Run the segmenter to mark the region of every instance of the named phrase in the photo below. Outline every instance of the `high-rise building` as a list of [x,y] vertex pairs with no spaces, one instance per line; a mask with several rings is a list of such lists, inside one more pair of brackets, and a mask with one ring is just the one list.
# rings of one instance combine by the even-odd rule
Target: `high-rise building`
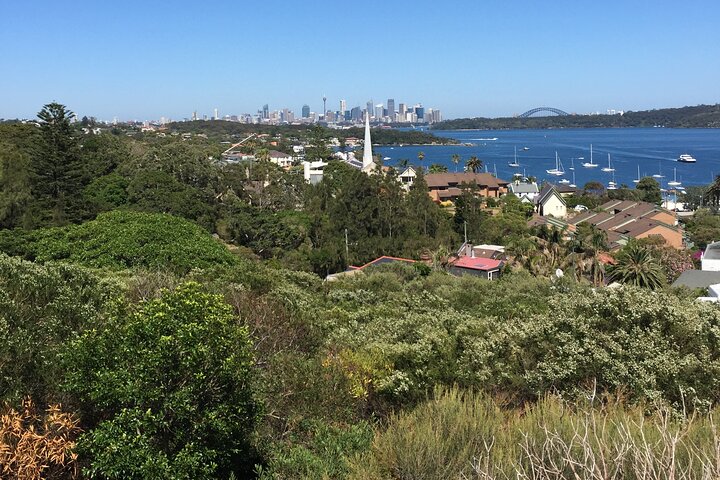
[[421,104],[417,104],[414,108],[414,112],[417,118],[417,121],[422,122],[424,121],[424,108]]
[[350,110],[345,110],[344,113],[344,120],[347,121],[351,121],[352,119],[352,111]]
[[302,118],[309,118],[310,114],[310,109],[309,105],[305,104],[302,108],[302,113],[301,111]]
[[192,118],[193,121],[199,120],[198,119],[197,111],[193,111]]
[[269,114],[269,108],[268,104],[264,104],[266,105],[263,105],[262,114],[262,118],[265,119],[269,119],[270,115]]
[[358,106],[352,108],[351,113],[351,120],[354,121],[359,121],[361,118],[361,113],[362,115],[361,108]]
[[375,106],[375,114],[374,114],[376,121],[381,121],[384,116],[384,106],[381,104],[379,104]]
[[215,120],[219,120],[219,112],[218,108],[215,108],[214,111],[214,115],[213,119]]
[[399,106],[399,112],[398,112],[400,117],[403,121],[405,120],[407,111],[407,108],[405,103],[400,103]]
[[394,99],[391,98],[387,100],[387,116],[389,116],[392,122],[393,121],[395,120],[395,103]]
[[373,115],[374,111],[374,108],[373,101],[371,100],[366,103],[366,111],[371,115]]
[[347,109],[346,100],[342,99],[341,101],[340,99],[340,110],[341,114],[345,114],[344,113]]

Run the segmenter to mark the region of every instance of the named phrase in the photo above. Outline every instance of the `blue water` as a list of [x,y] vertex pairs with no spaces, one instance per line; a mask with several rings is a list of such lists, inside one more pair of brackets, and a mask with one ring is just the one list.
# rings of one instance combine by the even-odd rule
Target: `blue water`
[[[546,180],[556,182],[562,178],[547,174],[546,170],[555,167],[555,151],[559,155],[565,170],[565,178],[571,181],[575,172],[575,183],[580,187],[592,179],[606,184],[613,179],[612,174],[600,171],[607,166],[609,152],[613,164],[616,184],[633,186],[639,167],[641,177],[660,174],[665,177],[657,180],[664,185],[676,175],[683,186],[706,185],[712,181],[714,175],[720,174],[720,129],[625,128],[621,129],[514,130],[488,130],[432,131],[435,135],[452,138],[472,145],[375,147],[374,152],[391,159],[384,161],[385,165],[395,165],[400,159],[407,158],[414,166],[419,164],[417,155],[421,150],[425,155],[423,165],[427,168],[431,163],[445,164],[452,173],[456,168],[450,159],[455,152],[461,156],[459,171],[473,154],[483,161],[489,172],[496,170],[499,178],[509,181],[516,172],[536,177],[539,181]],[[678,155],[688,153],[697,159],[697,164],[677,163]],[[593,161],[600,166],[591,169],[582,167],[581,163],[590,161],[590,144],[593,144]],[[517,147],[518,169],[507,165],[513,160],[513,147]],[[570,171],[573,161],[575,169]]]

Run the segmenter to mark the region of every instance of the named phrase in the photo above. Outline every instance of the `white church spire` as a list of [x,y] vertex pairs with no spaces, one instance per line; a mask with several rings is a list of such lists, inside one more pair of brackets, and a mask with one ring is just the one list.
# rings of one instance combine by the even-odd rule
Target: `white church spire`
[[365,127],[365,132],[363,150],[363,170],[365,171],[372,168],[374,165],[372,153],[372,147],[370,129],[369,116],[369,112],[366,112]]

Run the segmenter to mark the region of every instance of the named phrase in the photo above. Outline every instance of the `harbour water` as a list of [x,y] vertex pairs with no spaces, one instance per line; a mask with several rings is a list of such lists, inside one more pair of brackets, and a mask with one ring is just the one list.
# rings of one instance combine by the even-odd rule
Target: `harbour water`
[[[452,161],[453,153],[462,156],[457,170],[461,172],[465,163],[471,156],[478,156],[490,173],[496,172],[500,179],[511,180],[514,173],[524,173],[541,181],[557,182],[564,177],[572,182],[575,173],[575,183],[581,188],[587,181],[599,181],[606,185],[614,179],[618,186],[625,184],[632,187],[640,169],[640,176],[663,175],[658,180],[665,187],[675,174],[683,186],[706,185],[720,172],[720,129],[623,128],[617,129],[512,130],[488,130],[432,131],[435,135],[455,139],[470,146],[459,145],[374,147],[375,152],[390,159],[385,161],[385,165],[397,165],[401,159],[408,159],[411,164],[419,165],[418,153],[422,151],[425,156],[422,163],[426,168],[433,163],[445,164],[452,173],[456,168]],[[547,170],[555,167],[555,151],[561,160],[565,173],[562,177],[546,174]],[[676,162],[680,154],[691,154],[698,162],[693,164]],[[593,148],[593,161],[600,166],[594,168],[584,168],[581,163],[590,161],[590,144]],[[608,164],[608,152],[615,172],[601,172]],[[515,146],[520,167],[511,167],[507,164],[513,162]]]

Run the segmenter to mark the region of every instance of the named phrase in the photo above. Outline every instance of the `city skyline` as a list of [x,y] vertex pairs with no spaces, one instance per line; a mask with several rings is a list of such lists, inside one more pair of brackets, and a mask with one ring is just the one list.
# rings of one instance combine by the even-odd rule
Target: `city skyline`
[[[202,7],[188,1],[173,2],[172,6],[131,1],[119,5],[87,2],[65,3],[42,1],[5,3],[0,20],[0,39],[3,43],[0,118],[32,118],[43,104],[57,100],[81,115],[112,119],[187,118],[193,110],[212,116],[214,108],[238,114],[257,111],[258,102],[299,111],[305,102],[317,113],[325,95],[329,109],[336,110],[342,98],[350,105],[364,105],[370,97],[384,104],[388,98],[421,99],[424,105],[438,105],[446,118],[512,116],[537,106],[552,106],[569,112],[586,113],[610,109],[633,110],[718,103],[720,35],[713,22],[720,14],[720,5],[709,0],[685,2],[680,9],[675,2],[606,2],[591,4],[572,2],[457,2],[450,6],[426,1],[414,2],[411,10],[399,2],[365,2],[361,5],[318,2],[310,4],[276,1],[248,8],[234,2],[217,1]],[[362,25],[372,24],[380,17],[386,21],[389,31],[371,36]],[[53,42],[38,40],[51,33]]]

